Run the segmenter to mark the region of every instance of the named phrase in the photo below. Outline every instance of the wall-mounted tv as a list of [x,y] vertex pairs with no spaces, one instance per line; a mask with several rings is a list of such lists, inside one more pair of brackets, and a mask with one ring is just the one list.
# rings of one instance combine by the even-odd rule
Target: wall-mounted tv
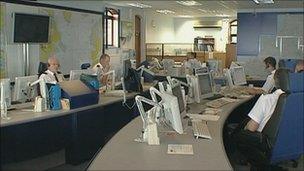
[[50,20],[49,16],[40,15],[32,14],[18,13],[14,13],[14,24],[13,41],[16,43],[46,43],[48,42],[49,32],[49,20]]

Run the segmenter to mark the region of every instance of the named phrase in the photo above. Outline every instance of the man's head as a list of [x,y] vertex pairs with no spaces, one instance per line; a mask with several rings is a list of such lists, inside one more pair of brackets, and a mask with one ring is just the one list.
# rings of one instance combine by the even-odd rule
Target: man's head
[[272,71],[276,69],[276,59],[273,57],[270,56],[264,59],[265,67],[267,70]]
[[110,56],[107,54],[103,54],[102,56],[101,54],[99,61],[102,66],[106,66],[110,64]]
[[297,63],[296,67],[295,68],[295,72],[304,72],[304,60],[299,60]]
[[49,70],[54,73],[58,72],[60,66],[59,61],[55,56],[53,56],[49,58],[48,61],[48,65],[47,63],[48,67],[48,71]]

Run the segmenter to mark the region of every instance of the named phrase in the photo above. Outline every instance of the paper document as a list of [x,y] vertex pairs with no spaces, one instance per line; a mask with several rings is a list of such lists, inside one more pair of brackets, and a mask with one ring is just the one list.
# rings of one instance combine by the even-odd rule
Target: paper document
[[192,145],[188,144],[168,144],[168,148],[167,153],[170,154],[180,154],[193,155],[194,153],[193,154],[193,149]]
[[187,115],[190,119],[197,120],[213,121],[217,121],[220,117],[219,115],[209,114],[202,114],[204,115],[196,114],[187,114]]

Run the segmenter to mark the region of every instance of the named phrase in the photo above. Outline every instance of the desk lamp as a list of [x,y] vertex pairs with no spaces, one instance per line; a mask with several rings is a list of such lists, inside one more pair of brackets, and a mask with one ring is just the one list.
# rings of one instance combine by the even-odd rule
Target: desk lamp
[[0,104],[1,110],[1,118],[7,120],[11,119],[9,118],[11,117],[7,117],[7,104],[5,98],[5,87],[3,82],[0,82],[1,92],[1,100]]
[[[161,107],[162,106],[158,103],[154,102],[154,101],[141,96],[136,96],[135,99],[136,103],[140,113],[143,123],[143,129],[141,138],[135,139],[135,141],[140,142],[146,142],[150,145],[158,145],[160,144],[158,134],[156,121],[157,115],[157,113],[160,113]],[[149,111],[145,112],[143,106],[142,102],[144,102],[148,104],[153,106]]]

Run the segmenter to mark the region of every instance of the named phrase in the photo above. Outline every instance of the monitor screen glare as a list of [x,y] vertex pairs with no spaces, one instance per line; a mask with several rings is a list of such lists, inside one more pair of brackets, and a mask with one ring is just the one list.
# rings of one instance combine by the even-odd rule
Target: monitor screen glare
[[204,73],[206,74],[199,74],[198,77],[198,81],[200,89],[200,93],[202,98],[208,98],[209,96],[213,96],[212,85],[212,81],[209,73]]
[[232,77],[234,85],[243,85],[247,84],[246,77],[244,70],[244,67],[240,66],[241,67],[236,67],[232,68]]
[[30,84],[39,79],[38,78],[37,74],[32,76],[16,77],[15,80],[14,93],[14,97],[13,101],[19,101],[23,102],[31,100],[35,97],[37,96],[37,85],[33,86],[30,86]]

